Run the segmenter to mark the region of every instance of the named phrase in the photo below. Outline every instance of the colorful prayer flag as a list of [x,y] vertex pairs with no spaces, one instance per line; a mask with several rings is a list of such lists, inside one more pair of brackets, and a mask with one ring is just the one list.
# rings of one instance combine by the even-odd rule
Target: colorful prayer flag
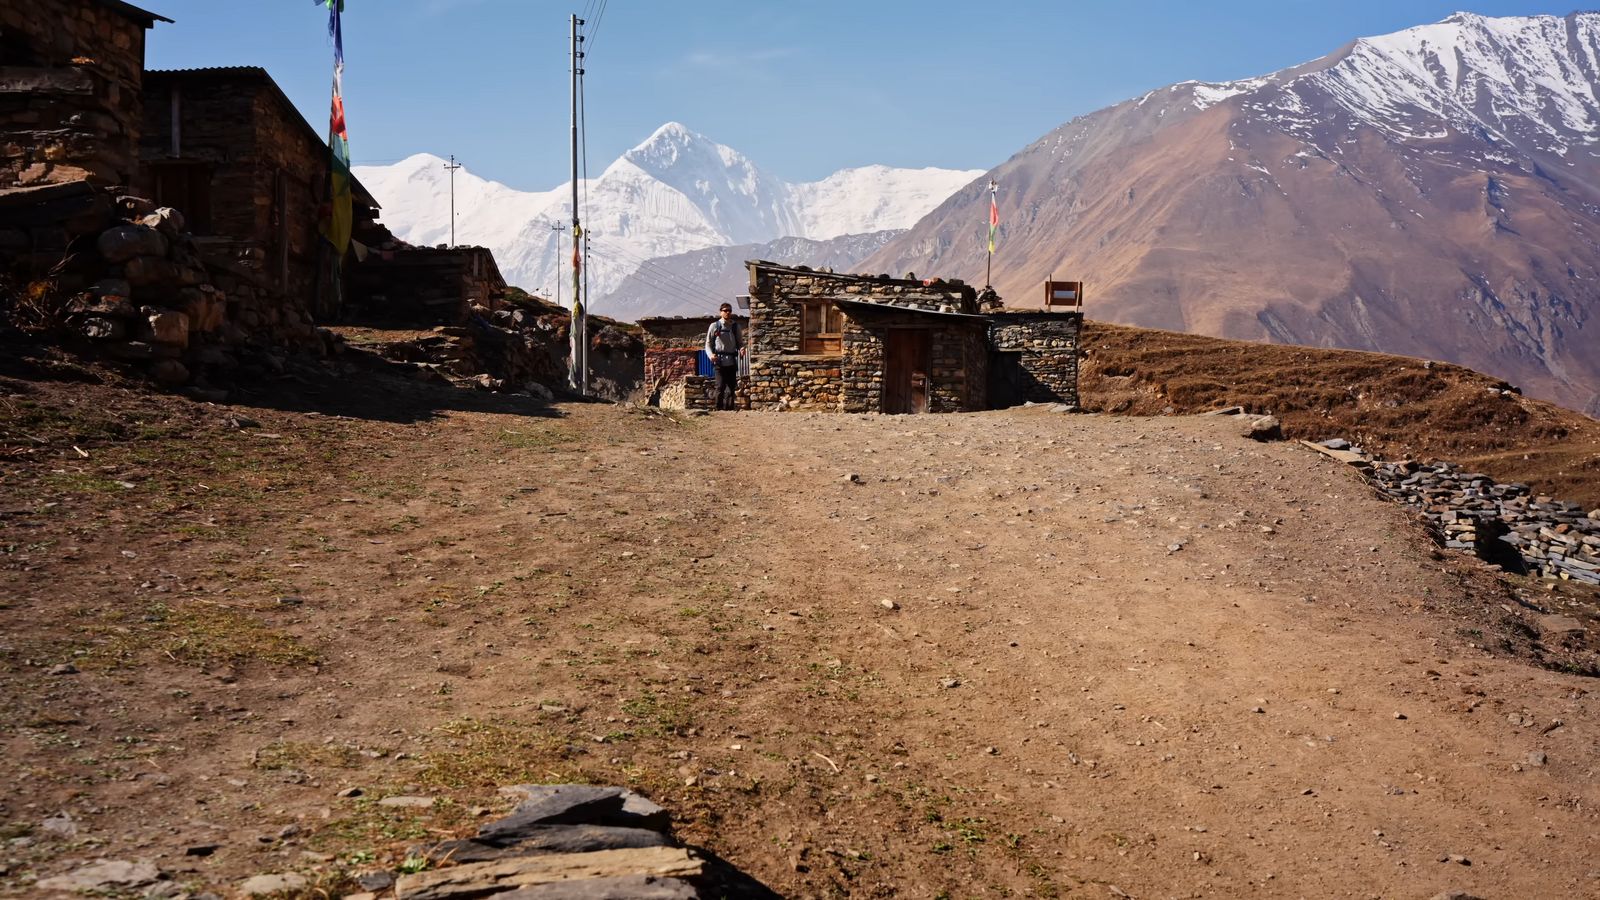
[[336,261],[342,258],[350,244],[353,224],[352,197],[349,144],[342,93],[342,76],[344,68],[341,15],[344,9],[344,0],[315,0],[329,10],[329,34],[334,46],[334,63],[330,117],[329,145],[331,154],[330,175],[330,201],[320,230],[335,250]]
[[991,256],[995,252],[997,231],[999,222],[999,216],[996,197],[997,183],[991,181],[990,185],[991,195],[991,207],[989,221],[988,251]]

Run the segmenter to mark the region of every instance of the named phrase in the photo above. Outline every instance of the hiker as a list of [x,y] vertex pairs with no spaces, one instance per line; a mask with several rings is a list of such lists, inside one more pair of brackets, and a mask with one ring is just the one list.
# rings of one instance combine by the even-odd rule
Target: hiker
[[709,327],[706,338],[705,352],[712,360],[716,369],[716,409],[733,411],[737,408],[737,390],[739,363],[746,353],[737,323],[733,319],[733,310],[730,303],[722,303],[719,309],[719,317]]

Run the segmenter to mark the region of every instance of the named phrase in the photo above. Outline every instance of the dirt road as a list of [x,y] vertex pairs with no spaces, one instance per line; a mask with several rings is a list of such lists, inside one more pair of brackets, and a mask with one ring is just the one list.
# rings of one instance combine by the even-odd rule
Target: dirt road
[[[86,410],[26,426],[62,451],[22,456],[4,482],[5,758],[18,768],[0,794],[9,838],[1,880],[13,893],[88,858],[152,859],[181,883],[227,886],[256,871],[357,870],[398,862],[408,841],[470,825],[503,783],[572,780],[630,784],[672,809],[681,831],[787,896],[1426,897],[1452,889],[1487,897],[1600,896],[1595,683],[1530,665],[1493,627],[1516,600],[1477,564],[1437,553],[1401,510],[1376,499],[1346,470],[1292,445],[1247,442],[1221,419],[1068,416],[1035,409],[933,418],[749,413],[682,419],[600,405],[497,411],[490,403],[341,419],[273,409],[190,406],[174,416],[170,401],[128,407],[129,429],[66,457]],[[393,794],[437,797],[431,810],[378,805]]]

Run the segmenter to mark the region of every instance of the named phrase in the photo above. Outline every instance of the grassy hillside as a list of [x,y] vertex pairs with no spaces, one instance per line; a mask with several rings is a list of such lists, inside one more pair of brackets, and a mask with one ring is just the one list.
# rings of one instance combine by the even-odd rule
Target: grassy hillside
[[1505,382],[1459,366],[1385,354],[1233,341],[1090,321],[1085,325],[1080,383],[1086,410],[1140,415],[1191,414],[1234,404],[1279,417],[1288,436],[1316,440],[1340,436],[1388,458],[1447,459],[1484,472],[1499,480],[1520,482],[1590,507],[1600,506],[1600,421],[1550,403],[1524,398]]

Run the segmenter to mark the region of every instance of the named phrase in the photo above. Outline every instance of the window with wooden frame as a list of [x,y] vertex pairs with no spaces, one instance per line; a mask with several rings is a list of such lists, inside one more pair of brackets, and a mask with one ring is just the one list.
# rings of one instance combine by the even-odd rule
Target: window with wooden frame
[[838,354],[842,352],[842,314],[831,301],[805,301],[798,304],[801,315],[801,352],[807,354]]

